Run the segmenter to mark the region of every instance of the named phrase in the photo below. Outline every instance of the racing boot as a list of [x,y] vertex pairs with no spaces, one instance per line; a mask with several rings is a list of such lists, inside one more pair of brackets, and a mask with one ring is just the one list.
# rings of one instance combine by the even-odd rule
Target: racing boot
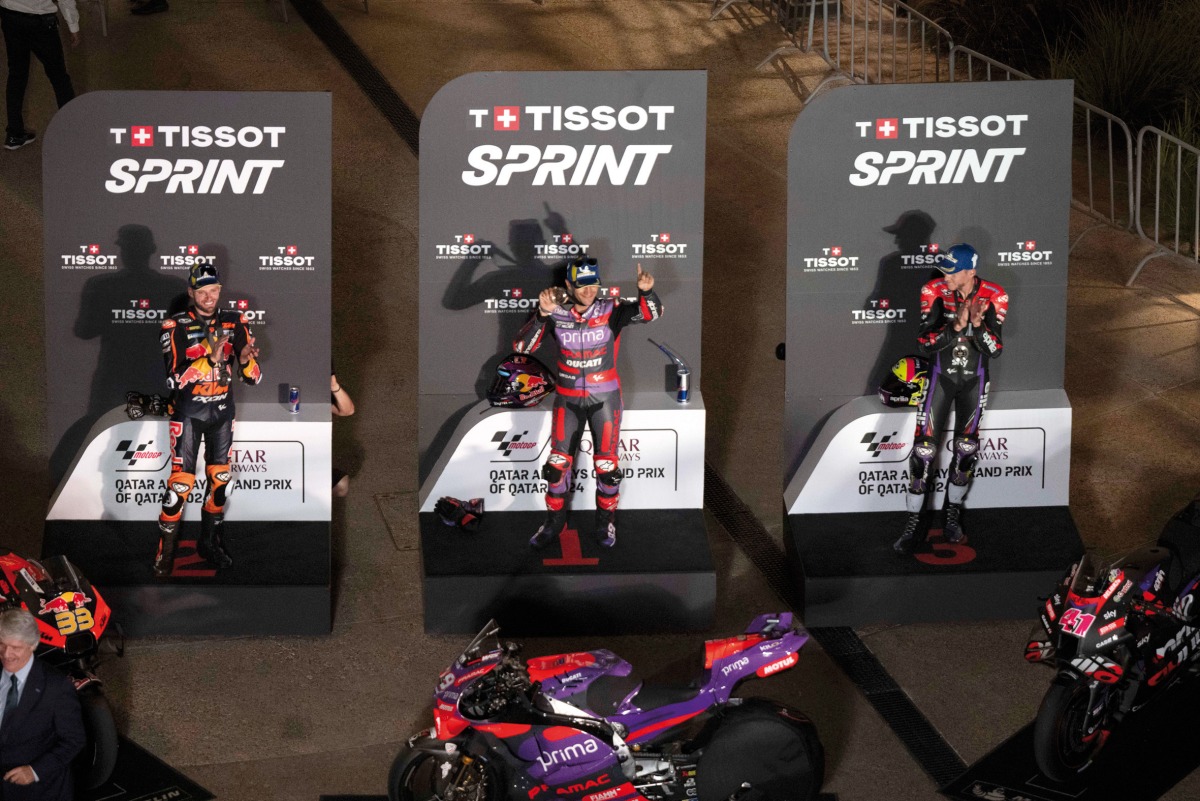
[[959,543],[965,538],[965,531],[963,530],[961,518],[963,510],[963,504],[947,503],[945,509],[945,518],[943,528],[943,535],[947,542],[952,543]]
[[160,521],[160,544],[153,565],[153,573],[155,577],[160,579],[169,577],[173,571],[179,521]]
[[616,529],[615,520],[616,510],[609,510],[597,509],[595,516],[595,526],[593,532],[593,536],[602,547],[609,548],[614,547],[616,540]]
[[920,529],[921,519],[921,512],[909,512],[901,536],[897,539],[893,545],[894,551],[899,554],[910,554],[915,550],[917,543],[917,536]]
[[219,569],[228,568],[233,564],[233,560],[222,545],[223,514],[202,512],[201,519],[201,533],[196,546],[198,555]]
[[565,508],[548,512],[545,520],[529,541],[531,547],[539,550],[546,547],[557,540],[566,526],[567,520],[567,513]]

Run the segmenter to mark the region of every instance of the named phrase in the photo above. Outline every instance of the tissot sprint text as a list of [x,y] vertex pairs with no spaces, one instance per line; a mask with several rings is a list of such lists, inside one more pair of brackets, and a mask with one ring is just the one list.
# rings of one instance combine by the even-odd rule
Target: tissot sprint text
[[[127,147],[134,151],[145,150],[135,156],[117,158],[111,165],[105,187],[110,194],[139,193],[154,191],[171,194],[263,194],[274,172],[286,165],[283,158],[231,158],[220,154],[237,147],[239,157],[246,151],[261,151],[265,157],[279,149],[281,139],[287,134],[284,126],[133,125],[108,129],[109,141],[122,148]],[[196,151],[210,151],[214,154],[209,158],[195,158]],[[188,150],[188,157],[175,156],[181,148]]]
[[[894,183],[923,184],[1004,183],[1015,160],[1026,153],[1026,148],[1018,146],[992,146],[987,142],[1003,137],[1006,145],[1026,134],[1028,114],[993,114],[980,116],[898,117],[853,122],[856,138],[913,143],[913,147],[888,150],[868,150],[857,155],[849,181],[855,187],[884,186]],[[962,146],[946,147],[948,139],[953,139],[955,145],[979,142],[979,147]]]
[[[472,130],[488,131],[496,138],[493,142],[477,145],[467,155],[468,169],[461,171],[462,181],[469,186],[505,186],[516,180],[539,186],[646,185],[660,158],[672,152],[672,144],[601,144],[585,141],[591,134],[617,131],[634,132],[666,132],[675,112],[675,106],[585,106],[529,105],[467,109],[468,127]],[[526,142],[503,142],[504,137],[515,137],[528,132],[556,132],[564,139],[578,136],[579,142],[539,145]]]

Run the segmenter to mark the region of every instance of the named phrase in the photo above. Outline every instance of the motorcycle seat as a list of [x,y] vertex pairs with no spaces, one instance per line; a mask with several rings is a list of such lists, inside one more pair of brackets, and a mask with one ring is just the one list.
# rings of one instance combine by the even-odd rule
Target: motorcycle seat
[[696,684],[682,685],[673,685],[645,684],[633,698],[631,702],[640,709],[645,711],[692,700],[700,694],[702,688]]
[[1177,568],[1173,567],[1168,571],[1167,582],[1173,592],[1178,592],[1188,580],[1200,573],[1200,531],[1180,516],[1176,516],[1169,521],[1159,538],[1159,544],[1170,551]]

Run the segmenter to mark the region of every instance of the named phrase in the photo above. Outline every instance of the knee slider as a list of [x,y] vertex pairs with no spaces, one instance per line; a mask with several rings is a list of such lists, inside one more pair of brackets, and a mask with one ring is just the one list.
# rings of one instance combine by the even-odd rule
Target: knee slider
[[953,459],[949,479],[951,483],[960,486],[966,486],[970,482],[978,455],[979,442],[977,437],[967,436],[963,437],[956,437],[953,442]]
[[923,494],[927,492],[930,473],[937,454],[937,446],[934,440],[927,438],[919,438],[914,443],[909,461],[910,471],[910,492],[917,494]]
[[180,519],[183,505],[195,484],[195,474],[174,471],[169,477],[166,490],[163,495],[161,520],[174,521]]
[[211,513],[221,513],[226,502],[227,496],[226,490],[231,478],[230,466],[226,464],[210,465],[205,468],[209,483],[203,511]]
[[543,467],[542,474],[543,478],[551,485],[557,485],[563,480],[572,463],[571,457],[558,452],[552,452],[546,463]]
[[596,472],[596,478],[598,485],[615,491],[619,486],[623,477],[623,471],[619,468],[617,460],[610,458],[598,457],[594,459],[594,465]]

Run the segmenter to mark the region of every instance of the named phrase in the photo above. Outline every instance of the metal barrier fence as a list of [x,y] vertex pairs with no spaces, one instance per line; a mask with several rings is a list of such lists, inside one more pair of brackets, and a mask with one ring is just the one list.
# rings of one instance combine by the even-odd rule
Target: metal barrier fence
[[[1120,119],[1087,102],[1074,98],[1074,120],[1075,134],[1072,147],[1072,205],[1098,219],[1102,222],[1082,232],[1072,245],[1072,250],[1088,232],[1104,225],[1113,225],[1131,229],[1135,216],[1133,138],[1128,126]],[[950,74],[952,82],[1034,80],[1031,76],[968,48],[955,45],[950,53]]]
[[[1136,229],[1138,234],[1156,245],[1155,251],[1142,259],[1126,284],[1131,286],[1147,262],[1156,257],[1173,254],[1190,258],[1200,263],[1200,150],[1153,126],[1147,126],[1139,131],[1137,143],[1137,166]],[[1148,140],[1152,151],[1150,162],[1146,160]],[[1146,224],[1152,221],[1151,232],[1146,231]],[[1153,193],[1146,184],[1152,179]]]

